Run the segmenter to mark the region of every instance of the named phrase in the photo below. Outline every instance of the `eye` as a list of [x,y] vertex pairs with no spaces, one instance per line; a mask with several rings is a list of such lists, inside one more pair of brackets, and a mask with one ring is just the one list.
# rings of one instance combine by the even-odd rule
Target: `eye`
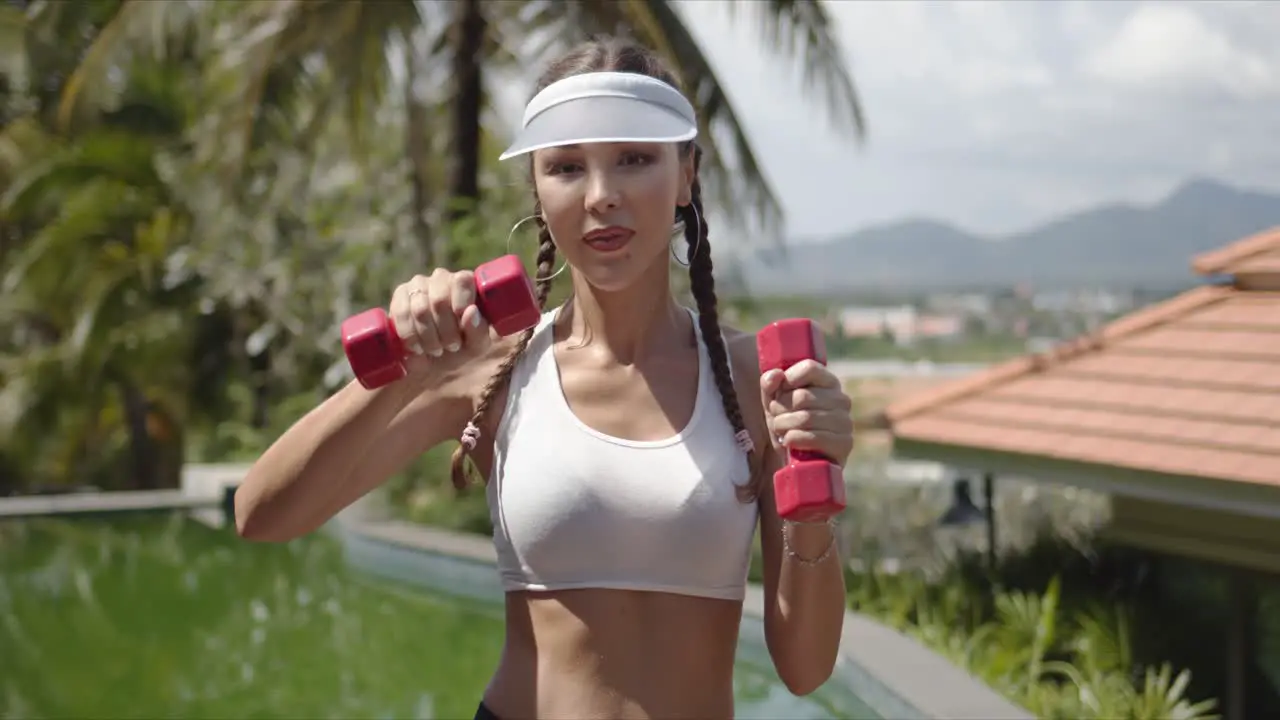
[[557,175],[578,172],[582,169],[581,164],[575,162],[563,161],[556,161],[552,160],[544,164],[544,174],[549,175]]

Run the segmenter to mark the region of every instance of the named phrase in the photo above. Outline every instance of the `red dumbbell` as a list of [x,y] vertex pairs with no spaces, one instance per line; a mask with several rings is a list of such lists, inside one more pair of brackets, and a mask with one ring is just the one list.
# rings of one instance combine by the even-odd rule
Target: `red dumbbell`
[[[403,378],[407,373],[405,362],[408,352],[386,311],[381,308],[372,308],[349,318],[341,324],[341,338],[345,354],[358,381],[367,389],[375,389]],[[506,255],[479,265],[474,272],[478,310],[500,336],[508,336],[537,325],[541,314],[532,283],[518,257]]]
[[[779,515],[784,519],[803,522],[823,521],[841,512],[846,507],[846,495],[843,475],[839,466],[816,452],[788,450],[788,464],[774,475],[775,501]],[[825,340],[816,323],[808,319],[786,319],[771,323],[759,331],[757,338],[761,374],[774,369],[785,370],[803,360],[812,359],[825,365],[827,361]]]

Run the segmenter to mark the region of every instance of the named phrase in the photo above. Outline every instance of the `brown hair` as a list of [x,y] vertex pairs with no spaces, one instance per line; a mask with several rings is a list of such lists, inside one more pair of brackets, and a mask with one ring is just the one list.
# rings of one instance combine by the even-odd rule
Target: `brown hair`
[[[730,361],[719,323],[708,229],[697,172],[702,152],[693,142],[684,149],[692,152],[695,171],[690,204],[676,209],[676,215],[683,222],[691,290],[697,306],[700,331],[708,351],[715,383],[721,397],[725,413],[736,433],[744,432],[746,428],[730,372]],[[608,71],[637,73],[656,78],[679,88],[680,82],[655,53],[640,45],[622,39],[605,37],[594,39],[575,48],[551,64],[539,79],[535,93],[563,78],[589,72]],[[471,422],[479,427],[498,391],[506,385],[519,358],[527,348],[533,333],[532,329],[524,332],[514,350],[504,361],[483,389]],[[534,214],[539,228],[536,287],[539,304],[544,308],[550,291],[555,252],[555,247],[549,230],[541,218],[540,207],[535,194]],[[460,444],[453,454],[451,472],[453,485],[460,491],[467,483],[466,463],[469,453],[466,447]],[[754,476],[748,484],[739,488],[739,500],[750,502],[759,495],[759,479]]]

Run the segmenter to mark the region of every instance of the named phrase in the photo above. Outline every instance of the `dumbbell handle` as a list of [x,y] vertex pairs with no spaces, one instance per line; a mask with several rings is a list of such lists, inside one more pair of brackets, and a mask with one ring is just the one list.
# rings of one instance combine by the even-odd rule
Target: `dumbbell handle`
[[[801,521],[822,521],[841,511],[845,506],[845,492],[841,469],[829,458],[813,450],[794,450],[787,448],[787,464],[775,473],[774,485],[779,514],[785,519]],[[808,319],[790,319],[773,322],[757,334],[760,371],[785,370],[804,360],[812,360],[825,365],[827,360],[825,341],[817,325]]]
[[[408,373],[404,362],[409,352],[386,311],[381,308],[372,308],[350,317],[341,324],[341,338],[345,354],[359,382],[367,389],[375,389],[403,378]],[[477,309],[497,334],[504,337],[520,332],[537,324],[541,312],[532,284],[519,259],[511,254],[481,264],[474,270]]]
[[[758,333],[758,351],[761,373],[776,369],[784,371],[805,360],[813,360],[823,365],[827,363],[825,340],[820,330],[811,319],[799,318],[775,321]],[[788,451],[793,459],[800,460],[829,459],[811,451]]]
[[819,461],[832,462],[830,458],[818,452],[809,450],[795,450],[787,448],[788,463],[811,461]]

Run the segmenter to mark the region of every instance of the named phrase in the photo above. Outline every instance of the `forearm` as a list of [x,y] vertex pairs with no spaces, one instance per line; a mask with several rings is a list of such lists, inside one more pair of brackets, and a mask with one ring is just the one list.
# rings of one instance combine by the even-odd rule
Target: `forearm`
[[350,476],[355,464],[392,420],[415,397],[416,385],[397,383],[371,392],[352,382],[306,415],[286,431],[252,466],[236,494],[235,511],[238,530],[245,538],[269,541],[284,541],[307,533],[323,524],[332,513],[334,499]]
[[803,695],[813,691],[829,678],[837,656],[846,605],[845,587],[842,566],[834,536],[835,528],[826,524],[784,524],[781,529],[785,545],[781,554],[777,592],[770,642],[780,677],[794,694]]

